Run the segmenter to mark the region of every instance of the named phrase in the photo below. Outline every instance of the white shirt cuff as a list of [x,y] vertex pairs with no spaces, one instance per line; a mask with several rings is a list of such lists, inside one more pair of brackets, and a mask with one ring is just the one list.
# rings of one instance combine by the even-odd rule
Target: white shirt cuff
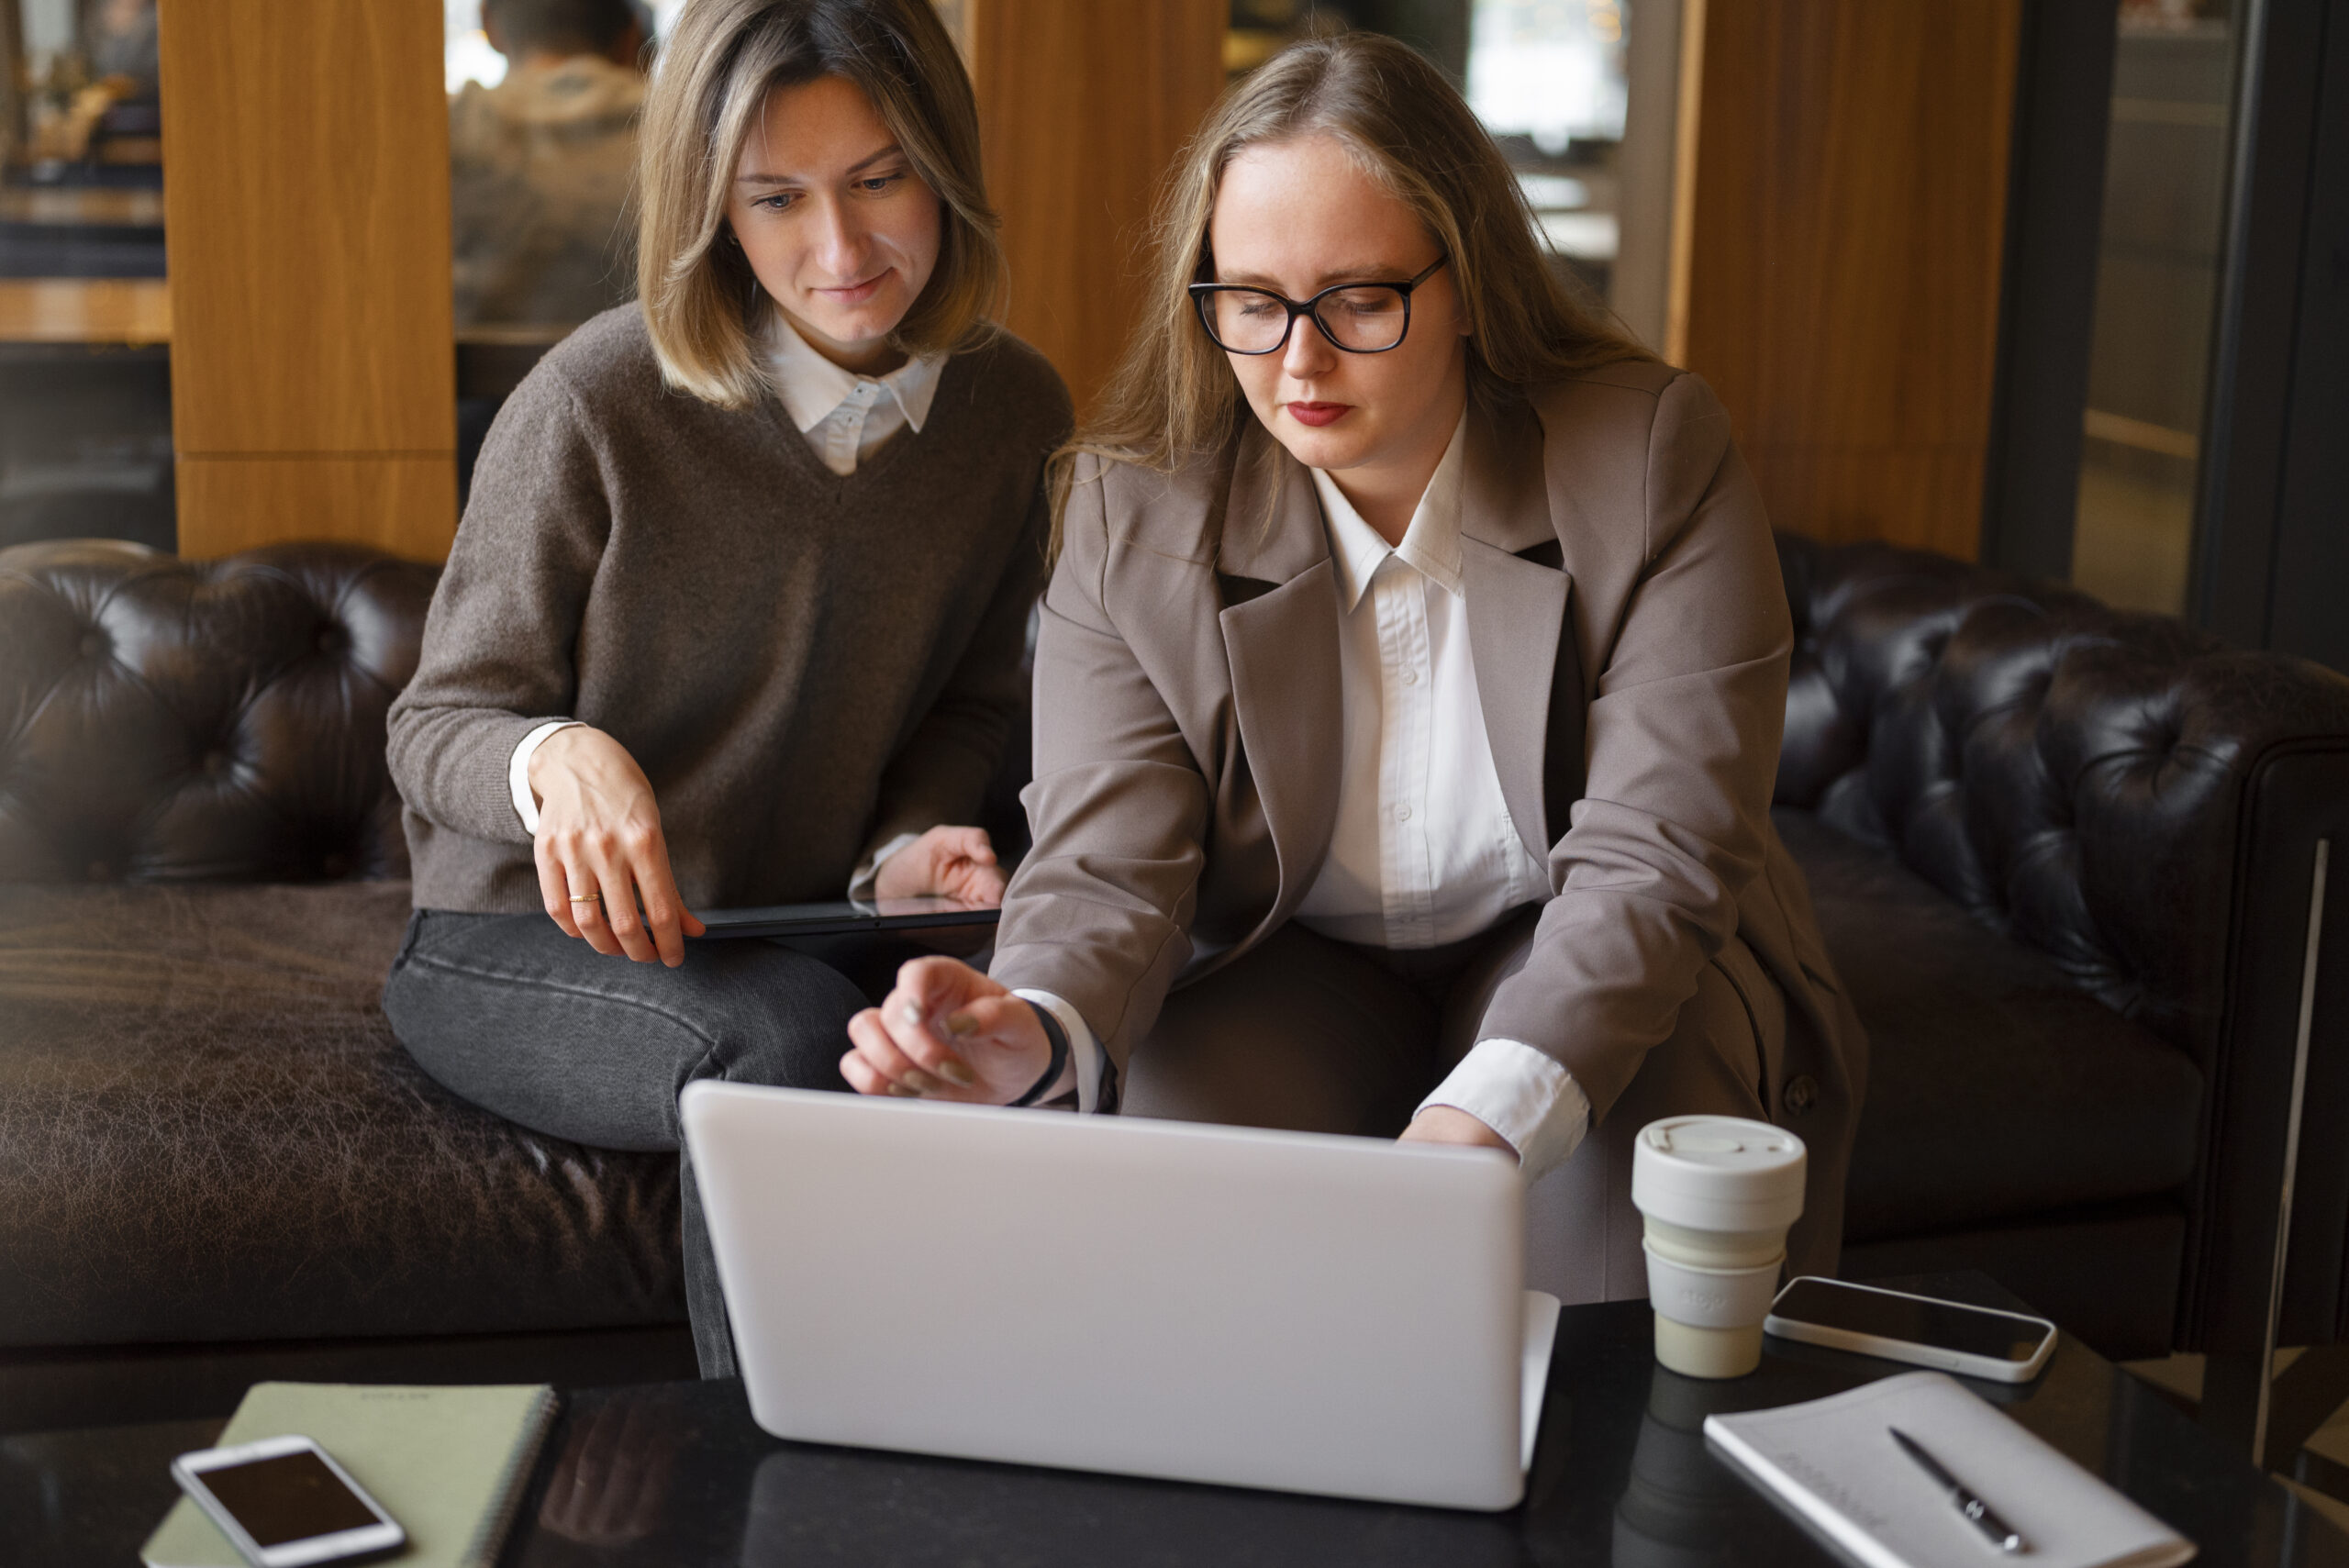
[[1070,1003],[1052,994],[1040,990],[1018,989],[1011,994],[1050,1011],[1061,1024],[1069,1040],[1072,1057],[1075,1066],[1079,1114],[1092,1114],[1099,1108],[1101,1096],[1102,1052],[1097,1041],[1078,1011]]
[[895,837],[878,849],[867,862],[853,873],[846,895],[852,901],[869,902],[875,896],[874,891],[881,867],[887,859],[918,840],[921,835],[906,831]]
[[528,769],[532,755],[543,741],[561,729],[583,725],[584,721],[555,718],[530,730],[516,747],[509,762],[508,781],[512,802],[524,830],[535,837],[540,826],[539,804],[529,784]]
[[1587,1134],[1591,1105],[1569,1072],[1553,1059],[1520,1040],[1491,1037],[1478,1042],[1418,1108],[1439,1105],[1459,1109],[1479,1119],[1518,1150],[1523,1179],[1530,1184],[1568,1158]]

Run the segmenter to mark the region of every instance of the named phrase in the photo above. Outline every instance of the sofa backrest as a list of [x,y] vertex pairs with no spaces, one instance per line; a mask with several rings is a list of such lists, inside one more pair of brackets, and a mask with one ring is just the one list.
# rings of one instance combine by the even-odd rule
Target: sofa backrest
[[273,546],[214,562],[189,562],[122,541],[61,539],[0,550],[0,882],[295,881],[406,876],[406,853],[384,761],[385,711],[413,673],[437,569],[354,547],[320,543]]
[[2234,650],[2175,618],[2115,611],[2085,595],[1932,555],[1879,545],[1829,546],[1782,534],[1778,547],[1798,635],[1776,798],[1888,850],[1984,921],[2044,951],[2092,995],[2210,1062],[2223,1009],[2246,785],[2265,758],[2312,740],[2349,743],[2349,681],[2297,658]]

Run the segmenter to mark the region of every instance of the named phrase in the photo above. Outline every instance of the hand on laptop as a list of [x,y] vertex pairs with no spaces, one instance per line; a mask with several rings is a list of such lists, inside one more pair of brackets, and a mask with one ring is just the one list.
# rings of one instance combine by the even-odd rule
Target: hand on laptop
[[[1033,1007],[980,973],[954,959],[925,956],[901,967],[896,985],[879,1006],[855,1014],[848,1028],[853,1047],[841,1060],[841,1072],[858,1093],[1000,1105],[1018,1099],[1030,1090],[1050,1062],[1052,1047]],[[1046,1098],[1066,1087],[1056,1084]]]
[[1400,1140],[1431,1142],[1499,1149],[1516,1157],[1518,1151],[1506,1140],[1474,1115],[1449,1106],[1434,1105],[1421,1109],[1400,1137]]
[[874,895],[884,898],[939,895],[982,906],[999,906],[1007,884],[985,829],[974,827],[938,826],[883,861],[874,884]]
[[594,728],[578,724],[549,736],[529,757],[529,783],[541,807],[533,851],[547,914],[567,935],[584,939],[598,952],[677,967],[684,960],[684,936],[701,936],[706,929],[684,906],[674,878],[651,786],[639,765],[622,744]]

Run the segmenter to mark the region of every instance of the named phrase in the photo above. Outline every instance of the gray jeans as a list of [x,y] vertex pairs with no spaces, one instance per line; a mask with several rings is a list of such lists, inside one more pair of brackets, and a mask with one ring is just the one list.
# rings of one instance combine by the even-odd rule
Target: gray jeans
[[[386,983],[383,1006],[396,1036],[428,1074],[463,1098],[526,1128],[579,1143],[619,1151],[681,1151],[678,1097],[685,1084],[703,1079],[845,1091],[837,1062],[847,1049],[846,1024],[867,998],[841,970],[801,952],[757,939],[689,943],[685,963],[676,970],[598,954],[540,915],[491,916],[417,910]],[[680,1168],[685,1290],[703,1376],[733,1374],[733,1345],[691,1162]]]

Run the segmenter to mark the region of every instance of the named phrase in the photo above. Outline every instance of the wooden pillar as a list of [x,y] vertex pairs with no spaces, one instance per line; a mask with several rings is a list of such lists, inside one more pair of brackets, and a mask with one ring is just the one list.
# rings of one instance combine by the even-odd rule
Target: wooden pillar
[[1694,180],[1687,194],[1685,317],[1673,341],[1723,397],[1776,526],[1832,539],[1878,538],[1972,559],[1976,554],[1990,420],[2021,0],[1709,0],[1687,11],[1703,29],[1696,84]]
[[979,106],[990,195],[1001,214],[1012,282],[1008,325],[1050,358],[1068,383],[1081,417],[1116,363],[1138,304],[1143,227],[1163,173],[1223,86],[1222,40],[1228,23],[1228,0],[1119,0],[1115,5],[1052,0],[957,0]]
[[341,539],[425,560],[443,557],[455,531],[454,404],[447,113],[442,80],[442,11],[432,0],[161,0],[160,14],[168,265],[173,320],[173,396],[181,552],[209,557],[282,539]]

